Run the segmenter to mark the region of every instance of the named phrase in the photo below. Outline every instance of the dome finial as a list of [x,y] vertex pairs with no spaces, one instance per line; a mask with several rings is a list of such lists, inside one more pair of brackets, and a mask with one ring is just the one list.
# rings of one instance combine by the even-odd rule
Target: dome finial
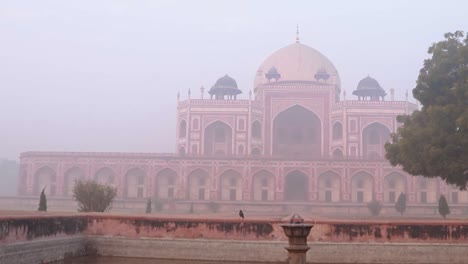
[[296,43],[300,43],[299,32],[299,27],[297,23],[296,32]]

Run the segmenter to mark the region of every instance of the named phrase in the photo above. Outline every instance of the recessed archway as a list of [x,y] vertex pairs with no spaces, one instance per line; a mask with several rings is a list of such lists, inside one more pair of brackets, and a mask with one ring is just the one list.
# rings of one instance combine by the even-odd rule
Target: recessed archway
[[204,131],[204,155],[232,155],[232,130],[230,126],[223,122],[219,121],[215,121],[206,127]]
[[317,115],[311,111],[299,105],[295,105],[283,111],[276,116],[273,122],[273,155],[292,157],[316,157],[321,155],[321,122]]
[[106,184],[112,186],[116,185],[115,184],[115,179],[116,177],[114,171],[108,167],[104,167],[102,168],[101,168],[96,172],[95,177],[94,177],[96,181],[102,184]]
[[407,188],[406,177],[400,173],[396,172],[393,172],[385,176],[383,183],[384,198],[384,202],[395,203],[400,193],[407,193]]
[[146,174],[142,169],[138,168],[133,168],[128,171],[125,175],[125,197],[130,198],[136,198],[141,199],[145,197],[146,197],[146,189],[145,180]]
[[252,180],[252,197],[254,201],[273,201],[274,199],[275,182],[275,178],[274,174],[266,170],[261,170],[253,175]]
[[154,183],[155,196],[160,199],[171,199],[176,198],[176,190],[177,174],[174,170],[166,168],[157,173],[155,178]]
[[77,167],[73,167],[66,172],[64,176],[63,189],[63,196],[72,196],[73,192],[73,188],[76,180],[84,180],[84,174],[83,170]]
[[370,124],[364,128],[362,133],[362,137],[363,157],[372,159],[383,158],[385,154],[384,144],[390,140],[390,130],[384,125],[375,121],[374,123]]
[[301,172],[296,170],[286,175],[285,179],[284,188],[284,201],[308,201],[308,196],[309,192],[308,187],[308,176]]
[[351,181],[351,196],[353,202],[363,203],[372,201],[374,198],[374,180],[372,176],[367,172],[361,171],[352,176]]
[[221,175],[219,180],[220,184],[220,194],[221,200],[228,200],[232,201],[241,200],[242,198],[242,177],[241,173],[238,172],[233,170],[228,170]]
[[339,202],[340,200],[341,180],[340,176],[336,173],[331,171],[327,171],[327,172],[321,174],[318,179],[318,181],[319,201],[326,202]]
[[188,184],[187,188],[188,192],[187,196],[189,200],[210,200],[210,179],[209,174],[207,171],[200,169],[196,169],[188,174],[187,179],[187,184]]
[[45,188],[45,194],[48,195],[55,196],[56,180],[56,175],[55,171],[51,168],[47,166],[45,166],[36,171],[34,178],[35,180],[35,195],[39,195],[41,191]]

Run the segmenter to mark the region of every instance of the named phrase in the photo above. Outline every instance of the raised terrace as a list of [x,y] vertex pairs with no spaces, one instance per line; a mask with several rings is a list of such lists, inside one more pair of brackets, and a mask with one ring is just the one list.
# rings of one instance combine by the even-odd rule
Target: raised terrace
[[[230,261],[275,263],[284,262],[287,255],[284,248],[287,244],[286,238],[279,225],[287,219],[257,218],[245,220],[238,220],[226,215],[221,215],[208,217],[196,215],[171,217],[157,215],[145,216],[135,216],[108,214],[95,214],[31,213],[3,211],[0,217],[0,264],[43,263],[81,256],[92,256],[145,257],[159,259]],[[304,222],[314,224],[308,240],[311,248],[307,256],[308,263],[438,263],[465,263],[468,243],[468,225],[466,221],[456,220],[368,221],[364,220],[344,221],[306,217]]]

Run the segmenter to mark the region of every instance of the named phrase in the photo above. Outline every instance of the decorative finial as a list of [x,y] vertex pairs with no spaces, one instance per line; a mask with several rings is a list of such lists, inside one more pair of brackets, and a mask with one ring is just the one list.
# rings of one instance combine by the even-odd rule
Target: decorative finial
[[297,23],[296,36],[296,43],[300,43],[299,32],[299,27]]
[[189,88],[188,93],[188,98],[190,99],[191,94],[191,90]]
[[407,103],[408,101],[408,90],[406,90],[405,96],[406,98]]
[[201,99],[204,99],[204,93],[205,89],[203,85],[202,85],[200,89],[201,93]]
[[249,90],[249,99],[251,99],[252,95],[252,90]]
[[177,101],[181,100],[180,99],[180,92],[178,92],[177,95]]

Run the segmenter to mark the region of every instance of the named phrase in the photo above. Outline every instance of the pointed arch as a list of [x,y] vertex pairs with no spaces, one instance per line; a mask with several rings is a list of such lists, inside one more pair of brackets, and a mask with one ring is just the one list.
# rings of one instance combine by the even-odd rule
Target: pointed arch
[[185,120],[182,120],[179,125],[179,138],[185,138],[187,134],[187,124]]
[[374,159],[383,158],[385,154],[384,144],[390,140],[390,136],[391,130],[385,125],[381,123],[376,121],[369,124],[364,127],[361,134],[362,136],[362,146],[363,156],[367,158]]
[[193,170],[187,174],[187,185],[188,183],[187,189],[188,191],[187,196],[189,200],[209,200],[211,181],[209,174],[206,170],[199,168]]
[[271,172],[267,170],[263,169],[253,174],[252,179],[252,197],[254,201],[273,201],[275,197],[274,198],[275,184],[275,175]]
[[205,127],[204,132],[204,137],[203,135],[204,142],[203,146],[205,155],[232,155],[233,130],[231,126],[224,122],[219,120],[218,120],[211,123]]
[[388,174],[384,177],[383,186],[384,198],[384,202],[395,203],[397,200],[398,196],[402,193],[407,194],[407,185],[406,178],[403,174],[394,171]]
[[285,175],[284,192],[284,200],[289,201],[308,201],[309,191],[309,184],[308,175],[303,172],[299,170],[295,170]]
[[319,175],[318,179],[318,183],[319,201],[326,202],[340,202],[341,178],[336,172],[329,170]]
[[351,197],[353,202],[362,203],[371,202],[374,198],[374,180],[371,174],[365,171],[360,171],[356,173],[351,177]]
[[34,191],[36,195],[39,195],[44,188],[45,188],[45,193],[46,195],[55,196],[56,190],[56,171],[51,168],[52,167],[45,165],[47,166],[43,166],[37,170],[36,171],[34,175],[34,181],[35,191]]
[[115,186],[116,176],[116,174],[114,170],[109,167],[105,166],[100,168],[96,171],[96,172],[94,176],[94,180],[101,184],[106,184],[111,186]]
[[236,201],[242,200],[242,174],[236,170],[230,169],[220,175],[219,180],[219,187],[221,200],[225,200]]
[[146,174],[144,170],[138,167],[134,167],[126,171],[125,177],[125,191],[124,195],[126,198],[141,199],[145,198],[146,196],[146,183],[145,185],[146,178]]
[[273,151],[273,155],[293,157],[307,157],[320,156],[322,151],[322,127],[320,119],[314,112],[300,105],[294,105],[278,113],[273,120],[273,136],[272,141]]
[[333,158],[335,158],[339,159],[343,158],[343,152],[340,148],[336,148],[332,153]]
[[80,168],[76,166],[74,166],[66,171],[64,175],[63,190],[63,196],[67,196],[68,197],[73,195],[73,188],[76,180],[83,180],[85,179],[85,175],[84,171]]
[[160,199],[164,200],[165,199],[171,199],[176,198],[176,189],[178,178],[178,174],[173,169],[167,168],[165,168],[157,172],[156,176],[154,180],[154,184],[155,196]]
[[252,123],[252,130],[251,134],[253,139],[261,139],[262,137],[262,129],[260,121],[257,120]]
[[336,121],[333,125],[332,130],[332,139],[335,140],[339,140],[343,139],[343,126],[341,122],[340,121]]

